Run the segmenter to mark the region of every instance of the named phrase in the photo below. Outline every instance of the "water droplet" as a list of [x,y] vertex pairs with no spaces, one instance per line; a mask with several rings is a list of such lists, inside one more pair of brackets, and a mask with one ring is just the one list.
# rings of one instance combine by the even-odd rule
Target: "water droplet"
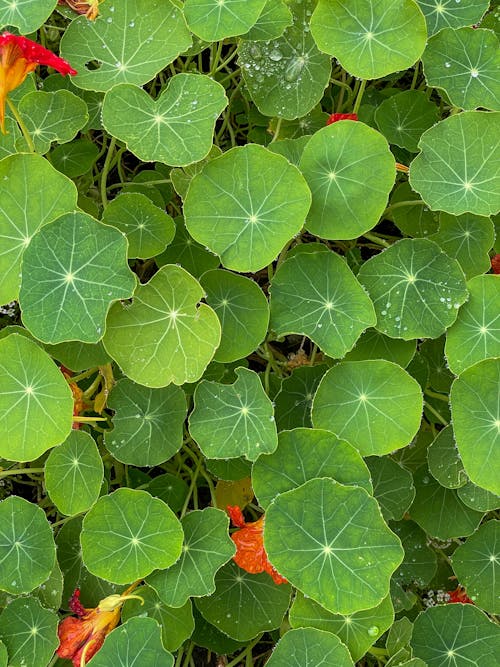
[[370,626],[367,631],[369,636],[372,637],[377,637],[380,633],[380,629],[376,626]]

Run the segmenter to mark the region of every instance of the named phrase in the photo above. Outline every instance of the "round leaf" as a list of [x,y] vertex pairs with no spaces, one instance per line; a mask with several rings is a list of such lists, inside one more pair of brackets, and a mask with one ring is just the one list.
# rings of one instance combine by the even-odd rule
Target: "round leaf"
[[412,503],[415,495],[415,490],[411,473],[401,466],[395,461],[387,457],[369,457],[366,462],[370,471],[373,485],[373,494],[380,506],[383,517],[387,521],[392,519],[401,520]]
[[500,446],[500,404],[498,400],[500,389],[500,359],[487,359],[465,370],[453,383],[450,395],[450,400],[456,441],[465,470],[471,481],[496,495],[500,495],[500,471],[499,466],[500,458],[498,454]]
[[428,99],[427,94],[423,91],[407,90],[391,96],[380,103],[375,112],[375,121],[379,129],[389,142],[413,152],[418,152],[418,141],[422,133],[438,121],[439,111],[438,107]]
[[313,234],[328,239],[354,239],[375,226],[384,210],[395,179],[395,162],[386,139],[377,131],[360,122],[347,120],[332,124],[316,132],[305,146],[300,163],[300,167],[312,192],[312,205],[307,220],[306,228]]
[[452,426],[450,424],[440,431],[427,450],[427,454],[429,470],[434,478],[444,487],[449,488],[457,488],[461,487],[468,481],[464,471],[462,462],[455,444]]
[[21,34],[28,34],[33,32],[43,25],[52,13],[57,3],[57,0],[23,0],[23,2],[17,2],[10,0],[0,0],[0,28],[14,26],[18,28]]
[[336,635],[313,628],[300,628],[290,630],[279,640],[266,664],[269,667],[317,667],[321,665],[336,665],[336,667],[352,667],[354,664],[347,648]]
[[393,362],[405,368],[411,361],[415,354],[416,346],[416,340],[405,341],[400,339],[389,338],[375,329],[368,329],[358,340],[355,346],[343,359],[347,361],[361,361],[369,359],[385,359]]
[[467,212],[485,216],[497,213],[500,208],[500,138],[496,129],[498,125],[498,113],[468,111],[450,116],[428,130],[422,135],[419,145],[421,152],[412,162],[410,168],[410,186],[417,191],[432,210],[442,210],[457,216]]
[[406,203],[400,207],[393,207],[390,211],[392,219],[396,225],[405,236],[416,237],[428,237],[438,231],[439,224],[435,214],[427,207],[418,194],[413,191],[407,180],[396,187],[391,196],[390,202],[390,206],[404,202]]
[[417,0],[418,5],[420,6],[425,16],[429,33],[431,35],[446,27],[457,28],[464,26],[469,26],[479,22],[482,16],[489,6],[489,0],[467,0],[467,2],[457,2],[457,0]]
[[107,329],[103,341],[106,350],[120,366],[125,374],[137,383],[152,387],[163,387],[171,383],[180,385],[186,382],[193,382],[199,379],[212,358],[220,340],[220,324],[214,311],[205,304],[197,305],[203,295],[202,287],[186,270],[174,265],[168,265],[161,268],[148,283],[137,288],[131,305],[117,303],[111,307],[107,321]]
[[416,338],[437,338],[456,320],[458,308],[467,299],[467,290],[463,273],[457,261],[442,252],[437,244],[427,239],[402,239],[364,263],[357,276],[367,290],[374,304],[377,317],[377,329],[388,336],[408,340]]
[[197,36],[208,42],[217,41],[229,37],[247,32],[256,22],[266,3],[266,0],[223,0],[187,0],[184,4],[184,12],[188,26]]
[[98,146],[88,139],[76,139],[68,144],[59,145],[54,148],[50,155],[53,164],[57,170],[71,178],[82,175],[91,170],[93,165],[99,157],[99,151]]
[[221,256],[222,263],[228,268],[241,272],[256,272],[272,262],[286,243],[300,231],[310,205],[310,195],[308,187],[301,173],[283,157],[272,153],[261,146],[249,144],[245,146],[234,148],[206,164],[201,173],[195,176],[191,182],[185,201],[184,208],[187,229],[193,238]]
[[21,667],[35,665],[45,667],[49,662],[55,650],[59,644],[57,633],[58,619],[57,614],[44,608],[37,599],[30,597],[22,597],[14,600],[6,607],[0,616],[0,638],[7,648],[9,659],[8,666],[13,667]]
[[[47,580],[50,575],[55,563],[55,545],[52,530],[42,509],[20,497],[12,495],[0,502],[0,589],[15,595],[29,592]],[[5,639],[1,635],[0,630],[0,639]]]
[[115,583],[125,584],[145,577],[155,569],[163,569],[172,565],[177,559],[181,552],[183,534],[181,525],[175,515],[165,503],[144,491],[121,488],[111,494],[101,497],[85,516],[81,536],[82,555],[84,563],[91,573]]
[[44,348],[51,356],[59,361],[68,369],[75,371],[85,370],[91,367],[102,366],[110,362],[110,357],[105,351],[101,341],[96,344],[88,344],[77,341],[68,341],[55,345],[45,345]]
[[189,488],[186,482],[181,478],[171,474],[168,473],[154,477],[144,488],[152,495],[161,499],[175,512],[181,510],[189,492]]
[[123,235],[114,228],[103,225],[87,214],[75,212],[65,214],[52,223],[43,226],[33,237],[23,256],[23,273],[19,299],[25,325],[32,334],[45,343],[58,343],[69,340],[78,340],[88,343],[95,343],[102,337],[105,327],[106,314],[112,301],[129,298],[134,291],[136,280],[127,263],[127,243]]
[[398,538],[390,531],[382,518],[377,503],[365,490],[358,487],[344,486],[330,479],[312,479],[299,487],[277,496],[267,510],[264,534],[265,547],[271,563],[297,588],[333,613],[350,613],[375,606],[388,594],[390,577],[402,560],[404,553]]
[[30,461],[36,459],[48,449],[64,441],[71,431],[73,412],[73,396],[65,378],[47,354],[43,351],[31,340],[18,334],[12,334],[0,340],[0,374],[3,379],[0,391],[0,456],[10,460],[21,461]]
[[422,414],[423,400],[419,385],[409,374],[396,364],[383,360],[371,360],[356,362],[341,362],[327,372],[320,383],[314,399],[312,411],[312,420],[315,427],[330,430],[356,447],[362,455],[375,455],[380,456],[401,448],[409,444],[419,428]]

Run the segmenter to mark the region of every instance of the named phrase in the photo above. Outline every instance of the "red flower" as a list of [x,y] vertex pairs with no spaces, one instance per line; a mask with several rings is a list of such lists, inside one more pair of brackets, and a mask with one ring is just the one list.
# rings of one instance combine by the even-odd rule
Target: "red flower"
[[4,133],[5,104],[8,93],[23,83],[29,73],[35,70],[36,66],[40,64],[52,67],[64,75],[73,75],[78,74],[68,63],[40,45],[22,36],[18,36],[5,31],[0,36],[0,130]]
[[460,585],[453,591],[448,591],[448,597],[449,595],[448,603],[474,604],[473,600],[468,597],[464,588]]
[[238,549],[233,559],[239,567],[252,574],[257,574],[265,571],[271,576],[276,584],[287,583],[287,580],[279,574],[269,561],[263,543],[264,514],[257,521],[247,523],[244,518],[241,509],[237,506],[227,506],[228,513],[234,525],[241,529],[235,532],[230,536]]
[[327,120],[326,125],[329,125],[335,122],[343,120],[351,120],[356,121],[358,120],[358,116],[354,113],[348,114],[336,113],[332,113]]
[[491,258],[491,266],[494,274],[500,274],[500,254],[497,254]]

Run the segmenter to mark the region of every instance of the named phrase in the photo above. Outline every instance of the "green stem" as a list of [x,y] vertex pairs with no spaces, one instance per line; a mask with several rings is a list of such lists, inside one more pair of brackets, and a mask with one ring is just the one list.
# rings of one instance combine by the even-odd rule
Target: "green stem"
[[100,189],[101,195],[101,199],[104,207],[106,207],[108,203],[107,192],[107,186],[106,188],[108,174],[110,169],[111,162],[113,157],[114,150],[116,145],[116,139],[113,137],[110,142],[102,172],[101,173]]
[[362,235],[366,238],[376,244],[387,248],[391,246],[391,245],[388,241],[374,233],[370,232],[366,232]]
[[358,91],[356,99],[353,110],[353,113],[358,113],[361,102],[366,86],[367,80],[362,80],[360,85]]
[[419,67],[420,61],[416,61],[418,62],[415,65],[415,67],[410,89],[415,89],[417,82],[419,74]]
[[37,473],[44,472],[44,468],[31,468],[17,468],[9,469],[4,471],[0,471],[0,479],[14,475],[24,474]]
[[262,635],[260,635],[255,639],[233,660],[226,665],[226,667],[236,667],[244,658],[247,665],[249,664],[247,659],[249,655],[251,660],[252,652],[254,646],[260,642]]
[[202,459],[199,459],[196,465],[194,472],[192,472],[191,483],[189,488],[188,493],[181,511],[180,516],[181,518],[186,514],[191,498],[193,495],[196,487],[197,479],[200,473],[201,468],[203,463]]
[[88,377],[99,371],[98,367],[93,367],[77,375],[68,378],[68,382],[72,383],[76,383]]
[[30,134],[16,107],[7,95],[6,100],[10,110],[19,126],[19,127],[28,146],[30,152],[35,153],[35,148],[34,143]]
[[218,44],[214,52],[213,46],[211,52],[211,65],[209,75],[212,76],[218,71],[217,67],[218,67],[223,46],[223,39],[216,43]]
[[275,142],[278,138],[280,131],[282,122],[282,118],[280,117],[279,117],[276,124],[276,128],[272,139],[270,143],[271,143]]
[[437,392],[435,392],[429,389],[425,389],[424,393],[429,396],[435,398],[444,402],[448,404],[449,400],[448,396]]
[[186,651],[185,654],[184,662],[183,663],[184,667],[188,667],[189,664],[190,666],[192,654],[195,646],[194,642],[190,642]]
[[425,202],[421,200],[406,200],[404,201],[396,202],[387,207],[384,212],[382,216],[383,217],[387,216],[391,211],[397,208],[405,207],[406,206],[425,205]]
[[448,422],[443,418],[437,410],[433,408],[433,406],[428,403],[429,402],[424,401],[424,405],[436,418],[442,425],[447,426]]

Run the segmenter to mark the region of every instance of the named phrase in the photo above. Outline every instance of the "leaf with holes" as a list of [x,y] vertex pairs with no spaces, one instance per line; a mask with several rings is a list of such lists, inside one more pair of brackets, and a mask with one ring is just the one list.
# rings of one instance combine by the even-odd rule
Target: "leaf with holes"
[[256,23],[267,1],[265,0],[187,0],[184,4],[184,14],[190,30],[203,40],[210,42],[245,33]]
[[278,642],[266,664],[269,667],[318,667],[322,665],[336,665],[336,667],[353,667],[353,663],[347,647],[343,644],[337,636],[327,632],[313,628],[299,628],[287,631]]
[[44,608],[37,599],[30,597],[20,597],[10,602],[0,615],[0,638],[4,643],[8,651],[10,667],[38,666],[45,667],[49,662],[59,644],[57,633],[58,617],[55,612]]
[[57,0],[24,0],[20,1],[14,0],[0,0],[0,29],[6,27],[14,26],[18,28],[21,34],[25,35],[34,32],[44,24],[53,11],[57,3]]

